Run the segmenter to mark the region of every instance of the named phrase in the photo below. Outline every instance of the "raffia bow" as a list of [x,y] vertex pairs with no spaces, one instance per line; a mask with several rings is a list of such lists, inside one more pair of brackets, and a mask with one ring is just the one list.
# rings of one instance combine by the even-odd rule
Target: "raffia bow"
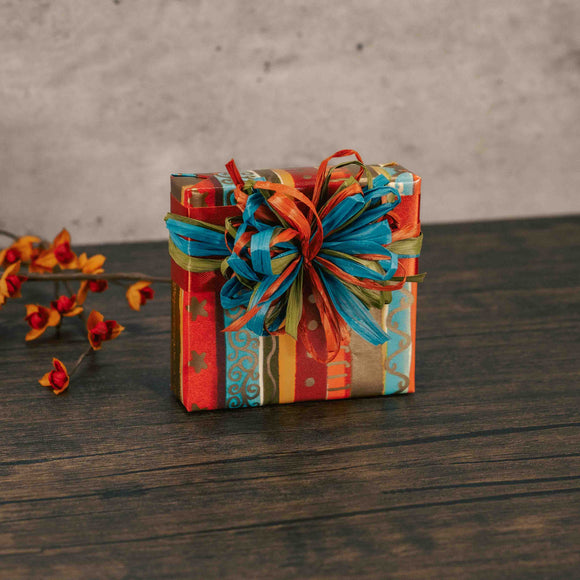
[[[402,287],[405,281],[421,281],[423,276],[394,276],[399,268],[398,253],[419,255],[422,237],[401,239],[401,233],[392,234],[388,213],[400,203],[400,195],[383,174],[373,177],[356,151],[343,149],[321,162],[311,198],[291,186],[264,181],[243,181],[232,159],[226,166],[236,186],[235,197],[242,216],[226,218],[224,227],[169,213],[165,220],[170,233],[170,254],[177,264],[188,271],[205,272],[220,269],[227,280],[221,291],[221,300],[224,310],[242,306],[247,310],[227,327],[225,331],[237,331],[244,327],[258,335],[285,333],[303,342],[307,350],[316,360],[325,363],[335,358],[351,329],[373,344],[382,344],[389,338],[368,311],[372,308],[380,308],[391,301],[391,292]],[[349,177],[330,195],[329,185],[334,169],[355,163],[360,168],[356,177]],[[349,161],[327,169],[330,159],[354,155],[358,161]],[[363,186],[359,181],[364,173],[367,180]]]

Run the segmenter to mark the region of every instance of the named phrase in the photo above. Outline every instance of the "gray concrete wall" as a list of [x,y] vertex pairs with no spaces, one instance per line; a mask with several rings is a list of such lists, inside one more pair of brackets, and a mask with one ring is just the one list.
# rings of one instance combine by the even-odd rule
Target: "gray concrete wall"
[[580,4],[577,0],[407,0],[403,1],[285,0],[232,1],[122,0],[0,0],[0,227],[52,236],[65,224],[76,241],[95,242],[166,237],[162,219],[168,207],[168,176],[171,171],[220,170],[233,155],[241,168],[314,164],[338,148],[356,147],[368,162],[398,161],[424,177],[423,222],[470,220],[580,212],[579,170]]

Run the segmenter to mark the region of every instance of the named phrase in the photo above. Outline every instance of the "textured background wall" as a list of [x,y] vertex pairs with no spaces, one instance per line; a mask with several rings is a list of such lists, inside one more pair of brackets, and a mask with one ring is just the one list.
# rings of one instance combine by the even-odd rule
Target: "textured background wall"
[[424,177],[423,221],[432,222],[580,212],[580,106],[580,5],[578,0],[397,1],[339,0],[178,1],[174,0],[0,0],[0,226],[20,233],[35,231],[49,237],[66,224],[77,241],[106,241],[165,237],[162,218],[168,206],[168,173],[177,170],[220,170],[233,155],[241,168],[314,164],[337,148],[356,147],[367,161],[398,160]]

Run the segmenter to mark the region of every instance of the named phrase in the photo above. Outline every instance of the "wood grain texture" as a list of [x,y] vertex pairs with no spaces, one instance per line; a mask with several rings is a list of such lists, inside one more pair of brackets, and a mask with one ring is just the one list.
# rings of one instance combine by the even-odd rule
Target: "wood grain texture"
[[[330,578],[359,576],[365,578],[570,578],[579,570],[580,468],[578,393],[580,337],[580,217],[426,227],[422,266],[429,274],[419,293],[416,395],[280,406],[248,410],[186,414],[169,389],[170,306],[169,287],[156,285],[156,298],[138,314],[127,309],[121,289],[112,288],[107,298],[91,295],[92,304],[123,323],[128,330],[87,363],[66,395],[56,397],[36,383],[55,356],[72,363],[84,347],[85,339],[76,322],[68,320],[60,342],[49,332],[35,343],[24,345],[23,304],[10,304],[0,312],[0,419],[0,577],[5,578]],[[170,268],[164,243],[104,247],[110,270],[133,269],[166,276]],[[42,303],[50,299],[49,288],[28,287]]]

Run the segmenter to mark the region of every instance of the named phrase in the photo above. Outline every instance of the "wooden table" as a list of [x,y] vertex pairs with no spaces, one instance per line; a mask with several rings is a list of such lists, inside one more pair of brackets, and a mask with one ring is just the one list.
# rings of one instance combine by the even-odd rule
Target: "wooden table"
[[[236,411],[187,414],[169,391],[169,288],[158,285],[156,298],[137,314],[127,309],[121,288],[91,299],[93,305],[126,325],[127,332],[87,363],[67,394],[57,397],[36,383],[55,356],[71,363],[84,348],[85,338],[76,321],[69,321],[59,342],[51,331],[34,343],[24,345],[23,305],[11,303],[1,311],[0,542],[1,578],[321,578],[325,577],[414,578],[571,578],[579,573],[580,416],[578,411],[580,332],[580,217],[426,227],[422,266],[429,278],[420,288],[417,353],[418,390],[416,395],[323,403],[310,403]],[[164,242],[103,247],[110,271],[136,270],[164,276],[170,270]],[[49,288],[29,284],[34,300],[47,302]]]

